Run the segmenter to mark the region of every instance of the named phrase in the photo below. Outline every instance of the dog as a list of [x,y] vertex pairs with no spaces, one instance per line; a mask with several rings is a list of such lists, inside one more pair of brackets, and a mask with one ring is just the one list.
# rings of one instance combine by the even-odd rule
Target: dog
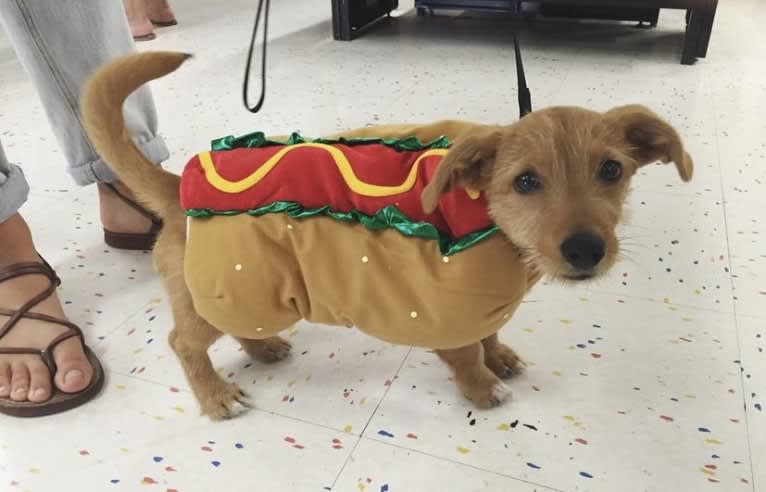
[[[265,304],[254,300],[276,296],[281,280],[270,282],[271,269],[260,272],[265,277],[255,280],[223,264],[212,264],[200,281],[197,268],[203,260],[200,252],[228,248],[229,243],[260,234],[287,238],[294,226],[319,237],[345,233],[344,242],[353,254],[358,240],[373,249],[384,242],[379,258],[405,255],[404,248],[419,249],[409,260],[413,271],[399,272],[388,269],[388,277],[412,277],[411,295],[423,302],[424,315],[402,307],[398,323],[418,322],[406,327],[370,328],[358,323],[360,329],[391,342],[430,346],[451,369],[458,388],[480,409],[500,405],[511,393],[503,381],[523,366],[515,351],[498,340],[497,331],[505,325],[523,296],[543,276],[571,284],[601,277],[615,264],[621,249],[615,230],[620,221],[631,178],[639,168],[656,162],[674,163],[683,182],[692,179],[693,163],[675,129],[643,105],[626,105],[601,113],[577,107],[554,107],[538,110],[507,126],[445,120],[423,125],[382,125],[343,132],[330,138],[416,138],[423,143],[447,136],[452,143],[419,194],[424,214],[436,211],[444,197],[461,189],[481,193],[483,206],[500,233],[467,251],[443,258],[431,240],[407,238],[395,230],[369,231],[355,224],[340,224],[330,218],[289,221],[284,215],[238,216],[230,221],[199,220],[198,228],[217,227],[212,233],[187,234],[187,220],[181,204],[180,177],[151,164],[138,150],[125,127],[121,109],[124,100],[141,85],[177,70],[189,56],[172,52],[151,52],[123,57],[99,69],[88,82],[81,100],[86,129],[95,148],[137,198],[165,222],[154,249],[153,260],[169,297],[175,324],[168,338],[204,414],[215,420],[235,416],[251,405],[238,385],[224,381],[215,371],[206,350],[225,333],[236,337],[250,357],[271,363],[287,357],[292,346],[276,333],[287,326],[261,327],[259,316],[291,321],[306,316],[344,326],[354,322],[353,317],[314,315],[325,307],[310,303],[318,294],[304,271],[306,308],[292,298],[293,311],[263,312]],[[480,283],[489,278],[497,292],[508,291],[504,307],[485,311],[492,323],[477,319],[447,328],[441,324],[450,318],[439,311],[450,308],[441,296],[459,300],[455,315],[485,301]],[[288,264],[295,269],[315,270],[322,279],[340,274],[311,255],[311,248],[296,246],[298,239],[283,239],[293,245],[259,251],[275,265]],[[210,308],[205,292],[239,274],[252,300]],[[472,297],[450,297],[456,289],[444,283],[417,284],[419,262],[434,271],[449,260],[458,269],[450,271],[450,281],[470,284]],[[229,310],[245,313],[252,321],[227,326]],[[354,288],[374,292],[375,277],[360,276]],[[373,267],[373,261],[365,255],[355,268]],[[389,316],[385,307],[374,316]]]

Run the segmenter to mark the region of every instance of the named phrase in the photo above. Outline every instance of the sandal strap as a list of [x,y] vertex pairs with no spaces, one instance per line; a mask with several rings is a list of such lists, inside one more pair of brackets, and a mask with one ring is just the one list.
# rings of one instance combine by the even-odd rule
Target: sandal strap
[[56,289],[58,278],[49,265],[33,262],[25,262],[11,265],[1,270],[0,271],[0,282],[4,282],[21,276],[34,275],[43,275],[49,279],[49,284],[45,289],[34,296],[19,308],[12,311],[3,310],[3,315],[10,317],[0,328],[0,339],[2,339],[29,311],[51,295]]
[[119,190],[113,183],[104,183],[107,188],[108,188],[122,201],[143,216],[150,220],[152,223],[150,230],[147,234],[155,235],[162,229],[163,221],[155,214],[121,192]]
[[45,275],[49,280],[49,286],[36,295],[18,309],[0,308],[0,316],[7,316],[8,320],[0,328],[0,339],[7,335],[21,319],[31,319],[65,326],[68,330],[56,337],[43,349],[23,347],[0,347],[0,354],[15,355],[39,355],[53,376],[57,370],[52,354],[56,347],[64,341],[75,337],[79,337],[84,348],[84,338],[81,329],[73,323],[67,320],[45,314],[29,311],[54,293],[61,281],[48,263],[43,259],[43,263],[29,262],[17,263],[0,270],[0,283],[25,275]]

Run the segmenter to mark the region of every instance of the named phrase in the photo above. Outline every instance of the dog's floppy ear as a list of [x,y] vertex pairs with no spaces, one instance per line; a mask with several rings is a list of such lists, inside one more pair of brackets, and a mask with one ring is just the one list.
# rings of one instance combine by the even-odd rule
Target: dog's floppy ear
[[693,164],[691,156],[685,151],[679,135],[673,127],[647,108],[641,105],[628,105],[615,108],[605,114],[606,118],[623,133],[623,137],[630,148],[629,154],[642,166],[659,161],[665,163],[674,162],[682,181],[690,181],[693,174]]
[[422,207],[426,213],[431,213],[437,208],[440,196],[455,186],[461,186],[471,190],[479,191],[486,188],[490,180],[497,150],[501,137],[499,130],[483,130],[463,137],[454,144],[437,168],[431,181],[424,189],[421,196]]

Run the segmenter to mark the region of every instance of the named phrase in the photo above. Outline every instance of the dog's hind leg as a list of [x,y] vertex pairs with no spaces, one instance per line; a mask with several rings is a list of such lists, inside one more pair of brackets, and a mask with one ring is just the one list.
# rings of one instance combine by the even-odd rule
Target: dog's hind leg
[[288,341],[279,336],[275,336],[260,340],[252,339],[236,338],[246,353],[256,360],[266,363],[271,363],[280,361],[289,356],[292,346]]
[[456,349],[436,350],[437,355],[453,370],[455,381],[462,392],[469,399],[479,408],[489,408],[497,406],[504,402],[511,395],[510,390],[485,364],[485,353],[483,344],[478,342],[471,345]]

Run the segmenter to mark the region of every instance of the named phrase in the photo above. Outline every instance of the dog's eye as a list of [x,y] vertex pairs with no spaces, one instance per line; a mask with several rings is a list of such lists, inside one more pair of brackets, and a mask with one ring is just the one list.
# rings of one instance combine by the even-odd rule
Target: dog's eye
[[532,172],[525,172],[517,177],[514,181],[514,188],[518,193],[523,194],[527,194],[536,191],[542,187],[542,184],[536,174]]
[[605,182],[612,183],[618,181],[622,175],[622,166],[619,162],[612,160],[606,160],[602,165],[599,172],[599,178]]

